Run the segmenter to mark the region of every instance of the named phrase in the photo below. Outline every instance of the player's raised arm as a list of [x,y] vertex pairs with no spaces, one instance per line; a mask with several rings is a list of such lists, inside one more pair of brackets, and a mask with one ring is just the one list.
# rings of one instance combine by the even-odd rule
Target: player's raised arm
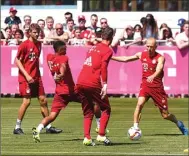
[[115,57],[117,56],[112,56],[112,58],[111,59],[115,61],[122,62],[128,62],[137,60],[141,58],[141,52],[137,53],[135,55],[129,56],[119,56]]

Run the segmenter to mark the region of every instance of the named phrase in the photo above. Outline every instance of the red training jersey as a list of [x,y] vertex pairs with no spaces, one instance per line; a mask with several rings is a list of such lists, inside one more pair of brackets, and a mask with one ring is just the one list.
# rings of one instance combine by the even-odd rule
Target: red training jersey
[[54,76],[56,74],[60,74],[60,70],[61,64],[65,64],[66,68],[66,70],[64,74],[63,79],[58,82],[55,81],[56,85],[55,93],[60,95],[61,94],[69,94],[73,93],[75,84],[74,83],[71,72],[68,62],[68,57],[64,55],[48,54],[47,57],[47,62],[52,75]]
[[100,43],[95,46],[92,47],[88,52],[82,69],[78,78],[78,80],[77,84],[93,87],[97,88],[101,88],[102,87],[101,82],[101,78],[103,83],[107,83],[107,70],[108,64],[113,53],[112,49],[107,45],[103,43]]
[[[17,56],[16,56],[21,62],[24,68],[29,75],[36,81],[38,81],[41,77],[39,67],[39,59],[41,51],[41,42],[37,42],[35,43],[29,40],[25,40],[27,41],[22,42],[19,47],[18,49]],[[19,74],[18,78],[19,82],[27,81],[25,77],[21,71],[19,69]]]
[[163,71],[155,78],[154,79],[152,83],[147,82],[147,77],[150,76],[155,73],[158,62],[158,58],[162,56],[162,55],[156,52],[154,57],[150,58],[148,52],[144,51],[146,52],[142,52],[141,58],[142,66],[142,84],[150,87],[159,87],[163,86],[163,84],[162,79],[164,75],[164,71]]
[[92,31],[85,29],[87,30],[82,30],[80,34],[81,39],[86,38],[86,39],[90,39],[96,37],[95,33],[92,32]]

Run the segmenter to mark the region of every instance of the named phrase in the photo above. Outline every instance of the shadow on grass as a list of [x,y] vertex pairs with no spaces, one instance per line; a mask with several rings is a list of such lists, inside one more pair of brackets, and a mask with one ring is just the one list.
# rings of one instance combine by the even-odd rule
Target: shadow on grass
[[66,139],[68,140],[64,139],[59,140],[55,139],[57,140],[45,140],[42,142],[63,142],[74,141],[78,141],[82,142],[84,140],[81,138],[76,138],[74,139],[68,139],[70,140]]
[[111,144],[113,145],[111,146],[115,146],[128,145],[135,145],[136,144],[137,145],[142,143],[140,142],[131,142],[127,143],[129,142],[116,143],[115,142]]
[[183,134],[149,134],[151,135],[147,135],[150,136],[181,136]]
[[[144,142],[120,142],[122,143],[117,142],[113,142],[111,146],[115,146],[130,145],[136,145],[134,144],[139,145],[140,144],[144,144]],[[65,142],[74,141],[83,142],[83,139],[79,138],[74,138],[76,139],[68,139],[54,140],[45,140],[42,142]],[[103,143],[98,142],[94,140],[96,144],[96,146],[103,145]]]

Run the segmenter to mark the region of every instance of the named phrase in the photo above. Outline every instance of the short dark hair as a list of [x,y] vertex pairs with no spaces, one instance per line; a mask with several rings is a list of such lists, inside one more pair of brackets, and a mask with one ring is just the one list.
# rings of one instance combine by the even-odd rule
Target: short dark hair
[[40,26],[36,23],[32,23],[29,28],[29,32],[30,32],[34,29],[36,29],[39,33],[41,30]]
[[25,38],[24,37],[24,34],[22,30],[21,29],[17,29],[15,32],[15,34],[18,33],[21,35],[21,39]]
[[71,15],[71,18],[73,18],[73,16],[71,12],[67,12],[63,15]]
[[54,42],[53,43],[53,48],[55,52],[58,52],[59,48],[66,45],[65,42],[61,41],[56,41]]
[[8,26],[4,29],[5,31],[9,29],[11,30],[11,28],[12,27]]
[[91,17],[94,16],[94,17],[98,17],[97,14],[92,14]]
[[71,21],[73,21],[74,24],[74,20],[71,18],[70,17],[67,21],[67,23]]
[[113,38],[114,32],[113,28],[109,27],[107,27],[103,29],[102,32],[102,39],[105,40],[111,40]]
[[45,20],[41,19],[40,19],[36,22],[39,23],[37,22],[41,21],[45,23]]

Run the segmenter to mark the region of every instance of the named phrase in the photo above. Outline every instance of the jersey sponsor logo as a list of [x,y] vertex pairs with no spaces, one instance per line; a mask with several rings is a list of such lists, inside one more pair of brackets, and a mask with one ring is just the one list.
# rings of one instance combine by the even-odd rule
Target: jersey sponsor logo
[[[15,64],[15,58],[17,54],[17,51],[19,50],[14,50],[14,48],[11,52],[11,66],[12,64],[11,71],[11,76],[18,76],[18,69]],[[41,54],[39,58],[40,64],[43,65],[43,50],[41,50]],[[43,75],[43,67],[40,67],[40,71],[42,77]]]
[[148,69],[148,64],[146,63],[142,63],[142,64],[144,71],[147,71]]
[[29,58],[31,62],[32,61],[36,58],[37,58],[37,57],[35,53],[36,52],[32,52],[29,54]]

